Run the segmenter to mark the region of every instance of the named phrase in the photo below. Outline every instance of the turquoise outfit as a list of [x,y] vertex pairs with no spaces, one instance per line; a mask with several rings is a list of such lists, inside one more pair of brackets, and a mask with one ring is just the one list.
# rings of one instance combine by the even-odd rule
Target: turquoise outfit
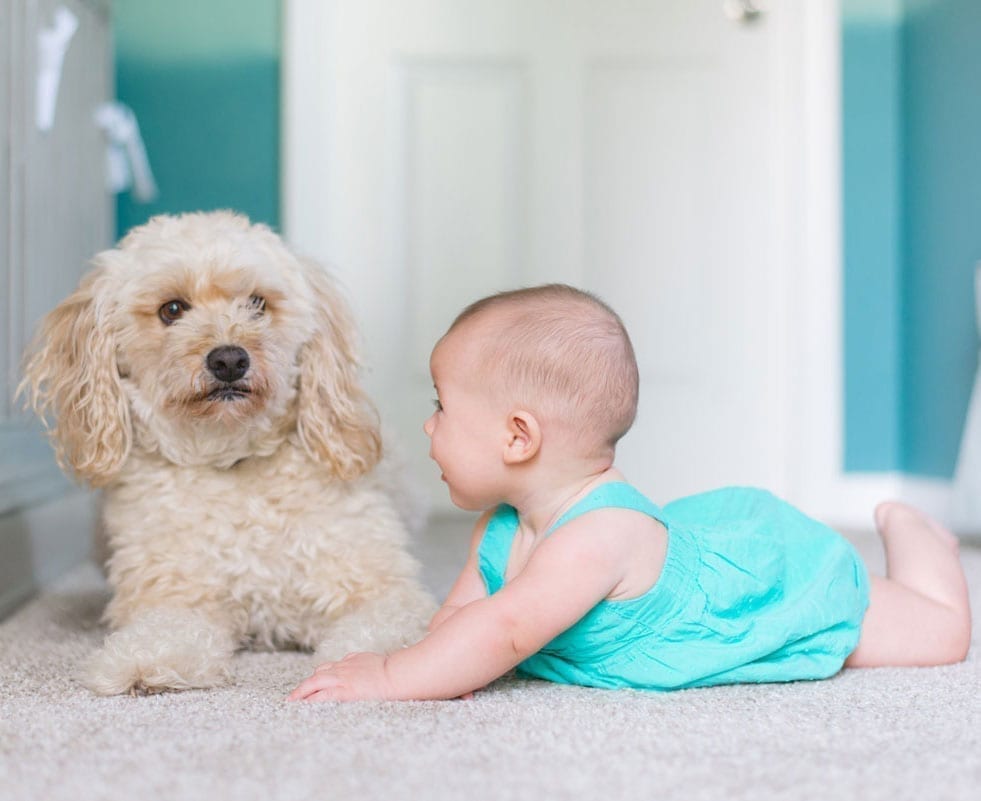
[[[856,646],[869,595],[869,578],[858,554],[842,536],[766,491],[748,488],[728,488],[680,499],[661,509],[628,484],[617,482],[601,485],[569,509],[550,530],[549,537],[569,521],[596,509],[614,507],[639,511],[659,520],[667,527],[668,541],[662,572],[652,588],[634,599],[601,601],[579,621],[517,667],[520,675],[585,686],[663,690],[743,682],[774,682],[825,678],[838,672]],[[501,589],[518,519],[515,508],[502,504],[490,518],[478,549],[479,567],[489,595]]]

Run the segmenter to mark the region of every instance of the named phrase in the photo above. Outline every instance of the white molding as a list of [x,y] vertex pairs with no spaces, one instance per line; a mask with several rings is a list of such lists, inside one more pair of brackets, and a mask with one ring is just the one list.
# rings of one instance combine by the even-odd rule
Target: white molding
[[330,237],[309,234],[313,239],[301,238],[308,232],[320,232],[328,222],[326,188],[317,183],[325,173],[330,143],[327,139],[329,115],[334,104],[332,87],[323,81],[323,71],[311,67],[331,55],[321,50],[324,33],[334,24],[334,3],[327,0],[284,0],[281,8],[283,45],[281,58],[280,165],[281,229],[289,242],[303,254],[314,254],[318,242],[330,241]]
[[933,517],[946,524],[951,525],[950,512],[953,487],[952,481],[907,475],[901,475],[900,480],[900,491],[898,497],[922,510]]
[[864,473],[860,474],[839,474],[827,481],[805,507],[806,512],[836,528],[850,530],[871,530],[873,523],[873,512],[876,505],[884,500],[902,498],[903,476],[897,473]]
[[795,29],[782,36],[782,46],[798,50],[785,56],[788,69],[783,108],[785,128],[803,150],[788,153],[783,224],[788,228],[782,257],[787,271],[786,295],[789,350],[788,379],[787,474],[788,498],[809,512],[829,521],[853,521],[868,495],[891,490],[889,478],[843,477],[843,388],[842,324],[841,169],[840,6],[834,2],[800,4]]
[[871,530],[873,526],[872,515],[876,505],[885,500],[901,500],[916,507],[945,524],[950,524],[950,505],[952,486],[951,481],[913,476],[897,472],[869,473],[839,474],[822,487],[819,501],[805,508],[808,513],[836,528],[848,530]]
[[91,550],[97,515],[96,495],[88,492],[74,491],[50,502],[22,509],[0,516],[0,620],[33,595],[47,587],[69,569],[86,559]]

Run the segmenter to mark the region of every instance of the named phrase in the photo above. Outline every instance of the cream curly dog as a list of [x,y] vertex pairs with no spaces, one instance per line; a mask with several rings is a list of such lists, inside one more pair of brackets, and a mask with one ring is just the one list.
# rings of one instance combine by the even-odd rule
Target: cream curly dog
[[26,359],[24,387],[35,410],[50,422],[50,434],[62,467],[90,486],[105,488],[103,518],[111,599],[104,616],[113,631],[84,670],[83,683],[99,694],[138,693],[216,686],[229,680],[232,654],[238,647],[311,649],[320,661],[336,659],[353,650],[389,651],[421,636],[435,605],[417,581],[418,565],[407,552],[407,510],[379,464],[381,447],[375,412],[359,384],[351,315],[324,270],[296,258],[271,230],[227,211],[157,217],[128,234],[116,248],[99,254],[77,290],[45,318]]

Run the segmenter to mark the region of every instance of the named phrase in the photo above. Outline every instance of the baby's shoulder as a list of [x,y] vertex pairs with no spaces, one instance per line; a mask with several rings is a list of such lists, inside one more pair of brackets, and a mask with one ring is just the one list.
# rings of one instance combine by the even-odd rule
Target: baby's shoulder
[[637,597],[647,591],[658,578],[666,558],[668,538],[668,530],[660,520],[648,513],[628,508],[602,507],[586,513],[568,523],[566,546],[578,552],[589,564],[601,565],[617,578],[606,598],[614,600]]

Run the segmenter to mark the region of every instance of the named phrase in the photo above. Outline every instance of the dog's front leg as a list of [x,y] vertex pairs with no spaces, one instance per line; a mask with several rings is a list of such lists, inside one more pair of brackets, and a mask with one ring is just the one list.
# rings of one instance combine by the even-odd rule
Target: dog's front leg
[[413,581],[390,584],[384,593],[370,598],[351,598],[345,606],[343,613],[331,622],[324,631],[319,633],[315,656],[318,663],[338,660],[349,653],[363,651],[386,653],[416,642],[424,636],[427,625],[438,606],[431,596]]
[[237,644],[231,628],[219,625],[214,617],[193,609],[176,607],[154,607],[137,612],[120,628],[108,635],[102,648],[89,659],[83,670],[82,683],[99,695],[138,694],[211,687],[227,683],[230,679],[230,662]]

